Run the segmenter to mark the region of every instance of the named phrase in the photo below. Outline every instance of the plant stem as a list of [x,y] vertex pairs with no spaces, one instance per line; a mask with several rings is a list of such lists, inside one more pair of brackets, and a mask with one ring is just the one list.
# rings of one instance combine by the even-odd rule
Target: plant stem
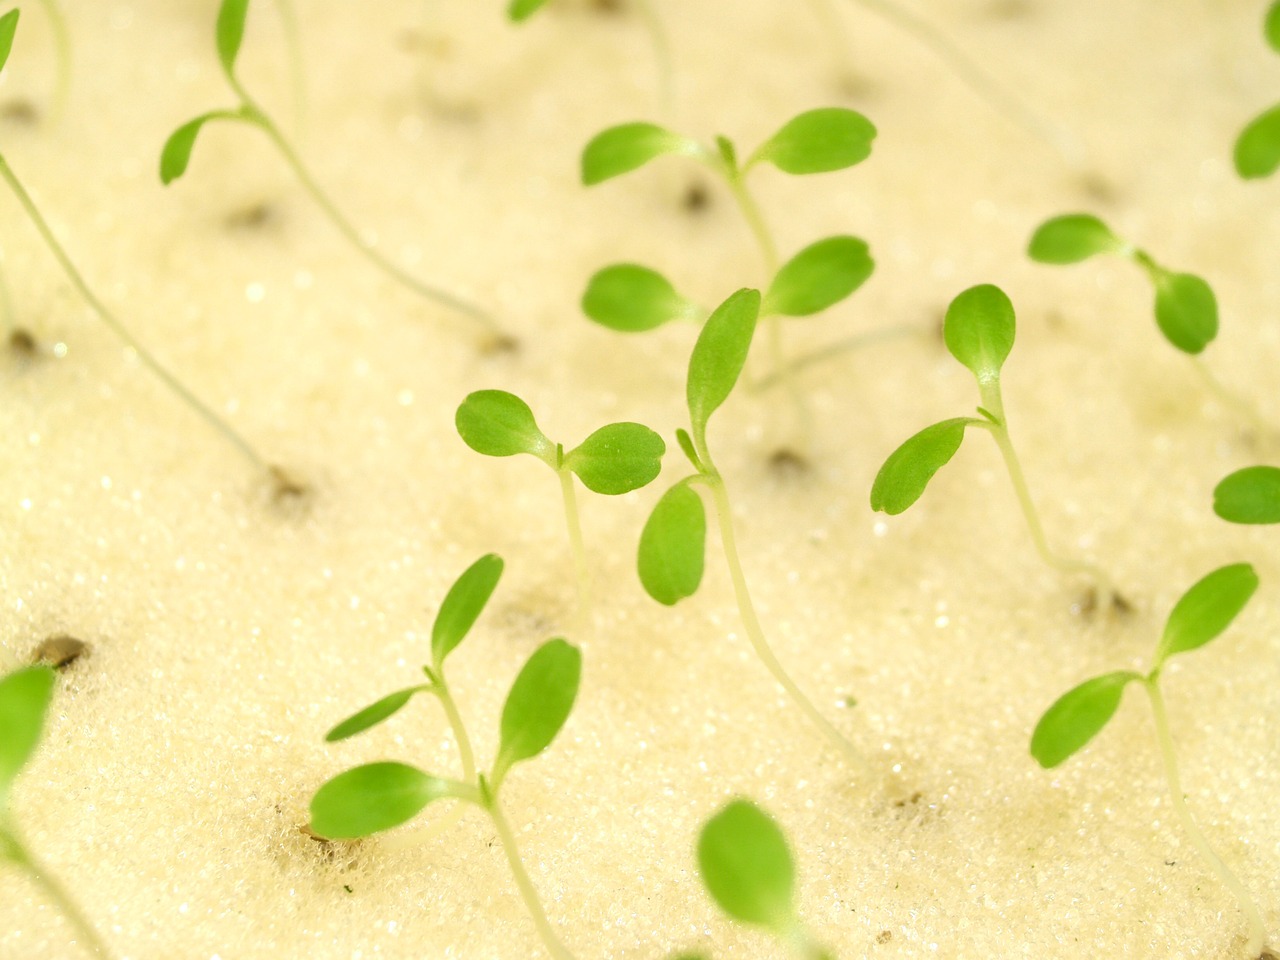
[[590,575],[581,528],[579,512],[577,506],[572,472],[561,465],[556,471],[560,482],[567,530],[576,574],[578,588],[579,616],[584,616],[590,605]]
[[0,848],[11,862],[23,869],[68,921],[77,935],[77,941],[91,953],[100,958],[110,958],[110,953],[90,922],[59,881],[43,867],[25,846],[11,824],[0,825]]
[[446,682],[442,675],[437,677],[432,689],[438,698],[445,713],[458,748],[464,781],[471,782],[476,779],[476,770],[472,746],[460,714]]
[[59,119],[65,110],[69,95],[71,76],[71,45],[69,32],[65,17],[55,0],[40,0],[50,24],[53,33],[57,66],[57,76],[54,99],[53,119]]
[[12,189],[38,231],[78,292],[104,323],[131,348],[146,366],[217,432],[233,445],[252,463],[261,470],[270,472],[273,468],[248,441],[190,391],[137,340],[90,289],[36,207],[32,199],[13,172],[4,157],[0,154],[0,175]]
[[302,133],[306,111],[306,85],[299,25],[293,0],[275,0],[278,14],[283,24],[286,42],[290,76],[293,96],[294,118],[294,131],[298,136]]
[[1260,956],[1265,946],[1266,930],[1260,913],[1245,887],[1217,855],[1195,821],[1186,803],[1182,788],[1164,701],[1158,683],[1159,677],[1157,671],[1142,679],[1152,705],[1157,737],[1174,808],[1193,844],[1206,862],[1235,896],[1244,915],[1249,929],[1248,956],[1251,960]]
[[1276,437],[1276,429],[1263,418],[1254,404],[1225,385],[1208,367],[1200,355],[1189,355],[1190,360],[1209,392],[1222,404],[1250,423],[1254,430],[1262,437]]
[[659,85],[661,105],[665,112],[670,112],[674,101],[670,43],[664,26],[651,0],[637,0],[637,7],[651,38],[659,76]]
[[809,4],[817,20],[824,40],[829,48],[832,60],[842,75],[842,79],[851,79],[854,75],[850,46],[844,23],[835,7],[833,0],[809,0]]
[[816,365],[843,354],[888,341],[911,336],[923,336],[926,332],[923,328],[899,324],[850,336],[789,361],[782,371],[775,371],[751,384],[751,390],[764,391],[780,385],[786,375],[795,376]]

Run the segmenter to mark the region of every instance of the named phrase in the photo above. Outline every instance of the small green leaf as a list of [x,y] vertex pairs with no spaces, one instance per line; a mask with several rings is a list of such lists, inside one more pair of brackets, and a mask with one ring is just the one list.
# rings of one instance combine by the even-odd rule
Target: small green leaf
[[4,68],[10,55],[19,19],[20,10],[16,8],[0,16],[0,71]]
[[31,666],[14,671],[0,679],[0,790],[0,809],[3,805],[10,785],[32,756],[41,738],[55,682],[55,672],[48,666]]
[[848,297],[869,278],[875,267],[865,241],[851,236],[836,236],[821,240],[803,249],[781,267],[765,295],[761,309],[762,315],[808,316],[824,310]]
[[438,670],[445,658],[466,636],[485,607],[495,589],[504,569],[503,559],[495,554],[487,554],[473,563],[451,586],[438,611],[432,630],[432,661]]
[[1214,491],[1214,511],[1221,518],[1238,524],[1267,524],[1280,523],[1280,468],[1268,466],[1254,466],[1234,472],[1219,482]]
[[1098,254],[1123,252],[1127,246],[1098,217],[1087,214],[1069,214],[1050,219],[1038,227],[1029,243],[1028,254],[1032,260],[1047,264],[1071,264],[1080,262]]
[[1266,14],[1264,22],[1264,37],[1269,46],[1278,53],[1280,53],[1280,0],[1274,0]]
[[198,135],[205,124],[211,120],[226,116],[221,112],[210,112],[197,117],[179,127],[169,136],[162,150],[159,169],[161,182],[166,186],[184,175],[188,167],[192,151]]
[[1235,143],[1233,157],[1235,168],[1239,176],[1245,179],[1258,179],[1268,177],[1280,167],[1280,103],[1253,119],[1243,130]]
[[695,153],[699,150],[697,144],[652,123],[634,122],[609,128],[596,135],[585,147],[581,160],[581,175],[584,185],[593,185],[637,169],[655,158],[666,154]]
[[653,329],[675,319],[693,318],[698,312],[697,306],[681,296],[667,279],[655,271],[641,265],[629,264],[615,264],[598,271],[590,279],[582,300],[582,309],[589,318],[606,327],[621,332],[641,332]]
[[775,821],[766,813],[750,801],[740,799],[731,802],[705,824],[700,835],[697,852],[700,874],[709,894],[726,914],[741,922],[763,926],[786,937],[798,924],[794,907],[794,864],[785,836]]
[[1155,313],[1158,326],[1170,343],[1188,354],[1198,354],[1216,337],[1218,330],[1218,313],[1216,299],[1212,290],[1204,280],[1197,276],[1185,273],[1173,273],[1161,270],[1154,275],[1156,290]]
[[563,639],[557,638],[545,643],[534,652],[515,680],[506,700],[501,717],[499,754],[495,764],[495,779],[499,780],[512,764],[535,757],[549,746],[568,718],[576,698],[580,681],[582,660],[580,651]]
[[1154,667],[1158,669],[1168,657],[1200,648],[1220,635],[1244,608],[1258,587],[1259,580],[1252,566],[1245,562],[1219,568],[1202,578],[1181,597],[1170,614],[1157,650]]
[[1030,749],[1033,756],[1042,767],[1051,768],[1060,764],[1086,745],[1106,724],[1118,709],[1125,685],[1142,677],[1131,671],[1119,671],[1090,679],[1069,691],[1052,704],[1037,724],[1032,736]]
[[951,302],[944,320],[944,340],[950,353],[974,374],[980,385],[999,379],[1000,370],[1014,344],[1016,323],[1013,305],[1001,289],[993,285],[987,284],[973,287],[963,292]]
[[412,766],[396,762],[378,762],[353,768],[331,779],[319,788],[310,804],[311,828],[317,835],[331,839],[352,839],[364,837],[399,826],[411,819],[432,801],[455,794],[450,782],[432,776]]
[[687,398],[695,441],[703,438],[709,417],[727,399],[738,379],[745,363],[759,314],[760,295],[756,290],[743,289],[733,294],[711,314],[704,326],[692,351],[687,378]]
[[692,439],[688,432],[681,428],[676,428],[676,437],[679,445],[682,451],[695,469],[699,472],[705,472],[704,466],[697,452]]
[[508,7],[507,14],[509,19],[513,22],[522,22],[546,4],[547,0],[512,0]]
[[228,77],[233,77],[235,64],[243,38],[249,4],[249,0],[223,0],[218,14],[216,26],[216,43],[219,59]]
[[934,474],[954,456],[962,442],[966,426],[974,422],[971,418],[955,418],[929,426],[907,440],[889,456],[878,472],[871,491],[870,501],[872,509],[894,515],[902,513],[920,498]]
[[564,465],[578,476],[586,487],[594,492],[609,495],[619,495],[643,487],[657,477],[661,470],[661,461],[666,449],[664,441],[651,429],[640,424],[626,422],[607,425],[594,432],[581,444],[565,456]]
[[700,496],[685,483],[679,483],[666,492],[655,506],[642,531],[639,543],[637,567],[642,586],[651,598],[665,605],[671,606],[696,592],[703,576],[705,557],[706,520],[705,507]]
[[389,718],[407,704],[414,694],[423,690],[423,686],[419,685],[395,692],[377,701],[334,726],[325,736],[325,742],[338,742],[365,731]]
[[471,393],[458,408],[455,419],[455,425],[463,441],[474,450],[488,456],[503,457],[527,452],[556,468],[556,446],[539,430],[530,407],[522,400],[509,392],[498,390],[484,390]]
[[845,108],[820,108],[803,113],[793,118],[757,149],[747,164],[747,168],[761,161],[770,162],[785,172],[798,175],[835,171],[855,165],[868,157],[877,131],[874,125],[862,114]]

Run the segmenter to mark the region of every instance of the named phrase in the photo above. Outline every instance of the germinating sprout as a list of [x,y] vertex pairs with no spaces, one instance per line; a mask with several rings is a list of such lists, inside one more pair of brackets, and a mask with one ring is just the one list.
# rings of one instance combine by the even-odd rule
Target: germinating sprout
[[1269,466],[1253,466],[1233,472],[1215,486],[1213,508],[1215,513],[1224,520],[1240,524],[1269,524],[1280,523],[1280,468]]
[[1149,672],[1145,675],[1130,671],[1118,671],[1094,677],[1064,694],[1046,711],[1033,732],[1030,748],[1033,757],[1045,768],[1056,767],[1085,746],[1104,727],[1118,709],[1124,689],[1132,682],[1139,682],[1147,692],[1153,711],[1157,738],[1174,809],[1198,852],[1238,900],[1248,927],[1248,957],[1253,960],[1263,954],[1267,934],[1260,913],[1244,887],[1215,852],[1189,812],[1181,784],[1165,705],[1159,682],[1161,671],[1171,656],[1199,649],[1223,633],[1252,597],[1259,581],[1251,565],[1240,563],[1219,568],[1198,581],[1177,602],[1167,620]]
[[509,346],[512,342],[489,313],[472,303],[418,279],[366,243],[355,226],[322,189],[278,126],[246,89],[236,75],[235,68],[243,39],[250,0],[222,0],[216,22],[215,37],[218,58],[227,81],[240,102],[236,108],[208,111],[183,124],[170,135],[161,152],[159,171],[162,184],[169,185],[186,173],[197,137],[207,124],[214,121],[236,121],[257,127],[269,138],[303,187],[346,240],[371,262],[391,278],[419,295],[468,317],[483,328],[495,347]]
[[1059,553],[1050,547],[1011,439],[1001,391],[1001,370],[1014,345],[1016,321],[1013,305],[1003,291],[994,285],[979,285],[962,292],[949,306],[944,321],[944,338],[948,351],[975,376],[980,393],[979,417],[956,417],[931,425],[908,439],[890,455],[877,474],[870,495],[871,509],[897,516],[918,501],[935,474],[956,454],[969,427],[988,430],[999,448],[1037,551],[1048,565],[1066,574],[1085,574],[1093,580],[1096,604],[1120,603],[1107,574],[1094,563]]
[[710,454],[706,433],[710,416],[727,400],[742,372],[757,322],[761,301],[759,291],[744,289],[732,295],[709,316],[693,349],[689,363],[686,394],[691,430],[676,430],[677,441],[696,471],[673,485],[656,503],[643,529],[638,547],[637,566],[642,586],[653,599],[670,606],[696,593],[701,581],[705,563],[706,510],[698,491],[703,490],[711,497],[741,619],[755,653],[791,699],[845,758],[860,768],[865,765],[859,753],[803,693],[778,660],[768,642],[752,602],[736,543],[727,487]]
[[69,923],[76,935],[76,942],[86,951],[101,959],[111,955],[94,927],[63,886],[29,850],[14,820],[10,804],[10,794],[15,780],[33,756],[43,735],[56,678],[54,670],[47,666],[30,666],[0,677],[0,830],[0,863],[8,863],[24,873],[56,907]]
[[458,579],[443,600],[432,628],[431,665],[422,667],[428,682],[398,690],[345,719],[330,730],[325,739],[331,743],[357,735],[391,718],[419,692],[436,697],[444,711],[459,752],[461,779],[435,776],[406,763],[387,761],[357,766],[325,782],[310,801],[311,829],[318,836],[333,840],[362,838],[406,824],[434,800],[451,799],[478,806],[488,814],[496,830],[521,895],[551,956],[557,960],[572,960],[572,955],[558,939],[520,857],[514,833],[498,800],[501,787],[513,766],[541,754],[553,741],[568,718],[577,695],[581,672],[581,652],[563,639],[552,639],[534,651],[510,688],[501,716],[499,749],[490,770],[477,772],[471,741],[444,675],[444,660],[465,639],[495,590],[503,569],[503,560],[492,553],[476,561]]
[[459,435],[470,448],[486,456],[503,457],[527,453],[542,461],[556,473],[560,481],[567,529],[578,582],[580,612],[589,606],[590,577],[573,480],[574,475],[592,492],[608,495],[620,495],[645,486],[658,476],[666,446],[661,437],[645,425],[629,422],[611,423],[595,431],[580,444],[566,452],[563,445],[552,441],[541,431],[528,404],[513,394],[499,390],[473,391],[456,410],[455,423]]
[[[1237,173],[1244,179],[1256,179],[1268,177],[1280,167],[1280,102],[1254,118],[1238,136],[1234,146],[1233,159]],[[1264,39],[1275,52],[1280,53],[1280,0],[1273,0],[1265,15],[1263,26]]]

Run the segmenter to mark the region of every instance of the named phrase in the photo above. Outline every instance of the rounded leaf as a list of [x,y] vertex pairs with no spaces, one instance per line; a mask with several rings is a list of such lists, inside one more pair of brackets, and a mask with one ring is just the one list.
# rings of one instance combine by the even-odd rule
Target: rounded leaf
[[666,447],[661,437],[648,427],[637,423],[624,422],[606,425],[594,432],[580,445],[565,456],[564,466],[576,474],[585,486],[594,492],[607,495],[619,495],[645,486],[658,476]]
[[758,319],[761,295],[756,290],[742,289],[733,294],[713,312],[706,322],[692,351],[687,378],[687,399],[695,440],[703,437],[709,417],[729,396],[743,369]]
[[546,4],[547,0],[512,0],[507,9],[508,18],[513,22],[522,22]]
[[566,722],[576,698],[581,676],[581,655],[580,650],[559,637],[545,643],[535,651],[517,676],[505,702],[501,718],[499,755],[495,765],[497,780],[513,764],[536,756],[548,747]]
[[1179,349],[1189,354],[1198,354],[1216,337],[1218,330],[1218,313],[1215,295],[1207,283],[1199,277],[1191,274],[1162,271],[1155,275],[1156,292],[1155,313],[1158,326],[1169,342]]
[[455,423],[459,435],[470,448],[484,455],[502,457],[525,453],[534,455],[555,467],[555,446],[539,429],[529,406],[517,396],[502,390],[483,390],[469,394],[456,412]]
[[1259,580],[1252,566],[1245,562],[1222,567],[1203,577],[1180,598],[1170,614],[1158,647],[1154,665],[1157,669],[1169,657],[1175,654],[1195,650],[1213,640],[1225,630],[1247,604],[1259,585]]
[[807,316],[820,312],[848,297],[869,278],[875,268],[866,242],[852,236],[836,236],[823,239],[803,249],[781,267],[765,295],[761,310],[763,315]]
[[0,71],[4,68],[10,55],[15,36],[20,14],[19,9],[15,8],[0,16]]
[[432,801],[452,794],[450,784],[409,765],[396,762],[379,762],[354,768],[334,777],[319,788],[310,804],[311,828],[318,836],[331,839],[353,839],[367,836],[396,827],[410,820]]
[[842,169],[855,165],[868,157],[877,132],[875,126],[862,114],[846,108],[820,108],[803,113],[793,118],[757,149],[747,166],[760,161],[770,162],[785,172],[797,175],[820,173]]
[[894,515],[902,513],[918,500],[936,472],[952,458],[961,445],[966,426],[974,421],[970,418],[955,418],[929,426],[907,440],[889,456],[878,472],[871,491],[870,501],[872,509]]
[[969,288],[954,299],[947,310],[944,321],[944,340],[950,353],[974,374],[980,384],[998,379],[1000,371],[1014,344],[1016,323],[1013,305],[1005,293],[994,285],[986,284]]
[[1263,32],[1265,39],[1269,46],[1278,53],[1280,53],[1280,0],[1274,0],[1265,15]]
[[464,639],[487,604],[503,572],[504,564],[503,559],[495,554],[487,554],[473,563],[451,586],[438,611],[432,627],[432,655],[435,666],[439,668],[448,654]]
[[700,496],[684,482],[669,489],[656,504],[642,531],[639,543],[637,566],[642,585],[649,596],[660,603],[670,606],[696,592],[703,575],[705,559],[706,519],[705,507]]
[[325,742],[338,742],[365,731],[389,718],[407,704],[414,694],[423,689],[420,685],[395,692],[379,700],[337,724],[325,736]]
[[1037,724],[1032,736],[1030,748],[1032,755],[1043,768],[1051,768],[1060,764],[1087,744],[1106,724],[1118,709],[1125,686],[1132,681],[1141,679],[1138,674],[1128,671],[1119,671],[1090,679],[1069,691],[1052,704]]
[[1125,244],[1098,217],[1088,214],[1067,214],[1050,219],[1037,228],[1029,243],[1028,254],[1031,259],[1040,263],[1061,265],[1078,263],[1098,254],[1124,252]]
[[235,63],[242,43],[249,4],[249,0],[223,0],[218,13],[215,34],[218,56],[224,70],[229,77],[233,75]]
[[1235,168],[1239,176],[1245,179],[1257,179],[1271,176],[1280,166],[1280,104],[1277,104],[1251,121],[1239,135],[1234,146],[1233,157]]
[[581,159],[581,175],[584,185],[593,185],[637,169],[656,157],[667,154],[696,152],[697,145],[680,136],[652,123],[634,122],[609,128],[596,135],[585,147]]
[[731,802],[705,824],[700,835],[697,850],[699,869],[705,887],[721,909],[735,920],[765,927],[784,936],[795,928],[794,889],[795,873],[792,857],[784,833],[770,816],[750,801],[739,799]]
[[698,307],[680,296],[672,284],[658,272],[637,264],[616,264],[603,268],[591,277],[582,299],[582,309],[590,319],[608,328],[622,332],[641,332],[653,329],[670,321],[695,316]]
[[49,705],[51,701],[55,678],[54,670],[44,665],[22,668],[0,678],[0,807],[12,782],[34,753],[41,738]]
[[1265,524],[1280,523],[1280,468],[1269,466],[1254,466],[1234,472],[1219,482],[1214,491],[1214,511],[1220,517],[1231,522],[1243,524]]

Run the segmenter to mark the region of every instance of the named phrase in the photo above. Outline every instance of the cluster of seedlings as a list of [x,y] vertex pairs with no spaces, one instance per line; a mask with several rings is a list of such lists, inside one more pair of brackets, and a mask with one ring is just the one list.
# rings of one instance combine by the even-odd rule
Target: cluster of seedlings
[[[796,176],[846,169],[868,158],[876,129],[863,114],[839,106],[801,112],[742,160],[732,141],[718,136],[713,148],[650,122],[611,126],[590,141],[581,155],[582,182],[589,186],[620,176],[667,154],[693,158],[721,177],[758,244],[766,275],[762,290],[740,288],[711,311],[684,296],[659,271],[633,263],[612,264],[591,276],[581,303],[588,318],[618,332],[635,334],[678,320],[700,326],[689,358],[685,394],[689,428],[675,430],[677,445],[692,469],[656,499],[635,548],[639,582],[649,596],[668,607],[694,595],[703,581],[709,500],[742,624],[755,654],[790,700],[851,769],[873,775],[867,760],[799,687],[774,653],[753,603],[737,544],[729,489],[710,452],[708,422],[736,391],[759,325],[766,325],[773,378],[788,385],[799,410],[804,409],[783,349],[782,319],[818,314],[851,296],[875,269],[866,241],[848,234],[819,239],[784,261],[745,178],[763,163]],[[582,652],[562,636],[539,645],[515,678],[501,712],[497,753],[487,768],[480,767],[445,672],[446,660],[470,633],[499,584],[504,561],[490,553],[475,561],[454,583],[437,609],[424,680],[390,693],[332,727],[325,740],[339,742],[389,721],[421,693],[438,701],[454,740],[458,768],[449,775],[385,759],[353,767],[321,784],[310,801],[310,829],[317,838],[352,841],[403,826],[439,800],[453,806],[433,829],[450,830],[468,808],[480,808],[496,832],[516,885],[550,957],[571,960],[522,862],[513,828],[499,798],[513,768],[544,753],[568,721],[582,680]],[[869,492],[872,509],[897,515],[916,503],[937,471],[952,459],[970,428],[989,431],[1000,452],[1037,552],[1056,571],[1090,580],[1093,605],[1118,610],[1127,608],[1102,566],[1052,549],[1015,453],[1001,389],[1001,373],[1015,343],[1015,308],[1001,288],[986,283],[963,291],[950,303],[942,330],[946,348],[977,379],[977,414],[943,420],[915,434],[887,457]],[[1043,768],[1055,767],[1085,747],[1114,715],[1129,684],[1140,684],[1148,695],[1173,806],[1191,842],[1237,899],[1246,922],[1248,960],[1269,957],[1263,914],[1194,821],[1183,796],[1160,680],[1169,658],[1203,647],[1226,630],[1260,586],[1252,566],[1238,563],[1218,568],[1191,587],[1173,607],[1147,673],[1121,669],[1085,680],[1049,706],[1032,733],[1029,753]],[[578,516],[575,483],[610,497],[641,489],[659,477],[667,446],[657,432],[637,422],[608,423],[571,449],[543,434],[528,404],[509,391],[490,389],[468,394],[456,410],[456,430],[468,447],[489,457],[531,454],[558,475],[582,614],[590,607],[590,566]],[[698,872],[709,896],[731,919],[763,929],[800,960],[835,960],[833,954],[799,917],[793,854],[780,826],[753,801],[738,797],[707,819],[695,846]],[[358,252],[398,283],[474,321],[493,345],[514,343],[488,312],[449,291],[421,282],[367,244],[312,177],[282,130],[237,79],[236,68],[250,0],[221,0],[215,31],[218,59],[239,105],[203,113],[175,130],[162,149],[159,174],[166,185],[185,174],[197,136],[210,121],[239,121],[265,132],[311,197]],[[1166,268],[1090,214],[1070,214],[1045,222],[1032,237],[1028,253],[1037,262],[1069,265],[1099,254],[1123,255],[1143,269],[1154,286],[1156,324],[1170,344],[1196,360],[1218,333],[1217,299],[1203,278]],[[37,750],[57,683],[54,669],[36,664],[0,676],[0,859],[25,873],[65,915],[81,948],[105,959],[109,950],[79,907],[26,845],[10,808],[12,784]],[[2,176],[75,287],[97,314],[161,379],[286,493],[302,491],[143,349],[86,284],[2,156]],[[1226,476],[1214,491],[1213,510],[1227,521],[1244,524],[1280,523],[1280,467],[1253,466]],[[1241,177],[1267,177],[1280,163],[1280,106],[1250,123],[1235,146]],[[665,33],[650,0],[636,0],[652,31],[668,99],[671,83]],[[0,16],[0,68],[11,50],[19,11]],[[547,0],[511,0],[506,13],[517,23],[535,14]],[[1268,10],[1264,29],[1268,42],[1280,52],[1279,0]],[[34,350],[35,339],[9,318],[11,345]],[[1258,418],[1196,363],[1215,393]],[[59,30],[60,77],[69,74],[70,48]],[[918,35],[930,36],[924,21],[907,20]],[[62,22],[53,0],[44,0],[54,23]],[[896,4],[867,4],[896,17]],[[676,960],[708,960],[703,953],[684,953]]]

